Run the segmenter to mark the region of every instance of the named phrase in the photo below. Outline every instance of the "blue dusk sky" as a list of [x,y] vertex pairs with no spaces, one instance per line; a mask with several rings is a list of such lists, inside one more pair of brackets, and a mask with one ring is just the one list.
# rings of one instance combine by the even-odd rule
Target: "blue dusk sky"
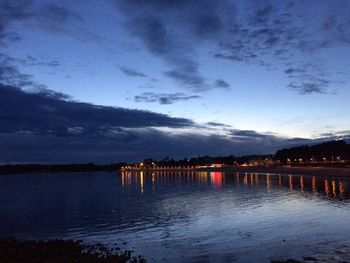
[[137,161],[147,157],[160,159],[166,157],[180,158],[201,155],[240,155],[256,153],[272,153],[279,148],[334,139],[350,139],[350,129],[350,0],[275,1],[193,0],[79,0],[73,1],[1,0],[0,8],[0,162],[100,162]]

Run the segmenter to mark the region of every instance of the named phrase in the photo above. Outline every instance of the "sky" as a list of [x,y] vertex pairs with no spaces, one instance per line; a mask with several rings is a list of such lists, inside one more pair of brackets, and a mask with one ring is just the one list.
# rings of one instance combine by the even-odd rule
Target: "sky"
[[146,158],[180,158],[201,155],[235,155],[272,153],[279,148],[334,139],[350,139],[350,88],[350,2],[346,0],[274,1],[194,0],[94,0],[84,1],[2,0],[0,7],[0,163],[25,162],[100,162],[137,161]]

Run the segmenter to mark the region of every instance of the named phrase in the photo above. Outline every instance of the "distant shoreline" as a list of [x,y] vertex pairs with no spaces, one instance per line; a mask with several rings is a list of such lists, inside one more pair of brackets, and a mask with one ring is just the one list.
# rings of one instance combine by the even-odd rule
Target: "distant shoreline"
[[47,173],[66,172],[90,172],[107,171],[111,172],[120,170],[122,164],[117,164],[99,165],[91,163],[85,164],[16,164],[0,165],[0,175],[22,174],[29,173],[27,174],[38,173],[43,174]]
[[148,169],[140,170],[142,169],[136,170],[125,170],[128,171],[197,171],[220,172],[227,172],[250,173],[264,173],[292,175],[318,176],[348,177],[350,177],[350,167],[320,167],[322,166],[316,167],[289,167],[285,166],[281,167],[276,167],[270,166],[272,167],[233,167],[211,168],[184,169],[168,169],[170,170],[162,169]]
[[[343,167],[332,167],[320,166],[316,167],[308,166],[281,166],[259,167],[241,167],[232,167],[212,168],[208,167],[204,168],[184,169],[143,169],[137,169],[123,170],[126,171],[179,171],[197,171],[220,172],[258,173],[265,173],[293,175],[322,176],[345,177],[350,177],[350,167],[347,166]],[[51,165],[31,164],[29,165],[4,165],[0,166],[0,175],[22,174],[26,174],[38,173],[42,174],[46,173],[67,172],[99,172],[97,171],[115,172],[120,171],[121,165],[119,164],[104,165],[86,164]]]

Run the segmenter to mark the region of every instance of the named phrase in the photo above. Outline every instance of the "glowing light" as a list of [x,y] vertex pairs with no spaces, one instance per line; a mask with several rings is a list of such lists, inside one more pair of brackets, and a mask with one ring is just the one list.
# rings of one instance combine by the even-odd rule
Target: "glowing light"
[[300,176],[300,191],[303,192],[304,190],[304,180],[303,176]]
[[314,175],[312,178],[312,190],[315,194],[317,191],[316,177]]
[[271,176],[272,175],[268,174],[266,176],[266,181],[268,192],[270,192],[271,188]]
[[293,179],[292,175],[289,175],[289,181],[290,191],[294,190],[293,189]]
[[324,183],[324,191],[327,197],[328,196],[329,198],[330,194],[329,184],[328,180],[325,180]]
[[336,191],[336,184],[334,180],[332,180],[332,192],[334,197],[336,197],[337,196]]
[[222,172],[211,172],[210,174],[212,183],[214,187],[221,187],[222,185],[222,176],[223,178]]
[[142,170],[140,173],[140,179],[141,193],[145,192],[144,191],[144,173]]
[[341,180],[339,183],[339,188],[340,196],[342,199],[345,191],[345,188]]

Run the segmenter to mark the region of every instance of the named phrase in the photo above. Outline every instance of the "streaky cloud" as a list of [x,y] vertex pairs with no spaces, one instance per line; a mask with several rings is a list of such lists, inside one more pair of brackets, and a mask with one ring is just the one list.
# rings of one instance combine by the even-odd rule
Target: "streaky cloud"
[[161,93],[159,94],[151,92],[145,92],[143,93],[135,96],[134,99],[137,102],[157,102],[164,105],[167,104],[172,104],[181,101],[186,101],[194,99],[198,99],[202,97],[195,95],[187,95],[183,93],[179,93],[167,94]]
[[124,66],[120,66],[119,68],[121,72],[125,74],[126,76],[133,77],[139,77],[146,78],[147,76],[147,75],[141,72],[134,69],[129,68]]

